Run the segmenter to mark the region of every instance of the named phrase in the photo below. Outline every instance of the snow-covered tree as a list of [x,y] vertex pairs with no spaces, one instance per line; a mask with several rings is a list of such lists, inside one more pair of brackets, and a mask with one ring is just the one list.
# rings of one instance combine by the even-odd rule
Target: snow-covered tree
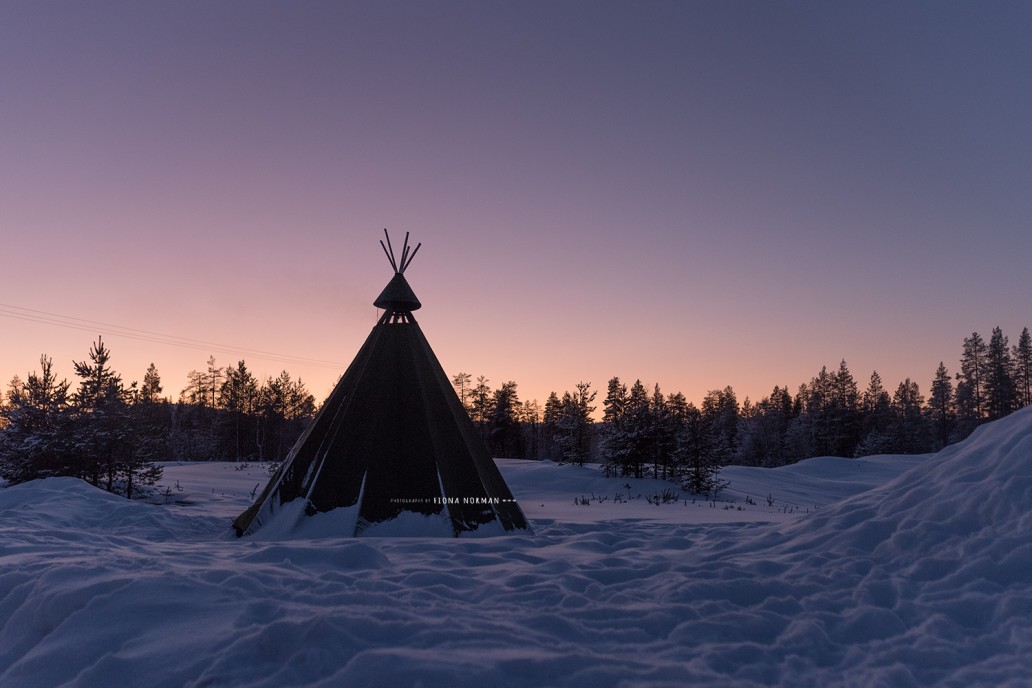
[[17,375],[11,382],[3,410],[4,427],[0,432],[0,476],[13,484],[44,477],[71,474],[70,457],[66,434],[69,381],[58,380],[53,370],[52,359],[43,354],[40,358],[41,372],[30,372],[23,384]]
[[676,474],[674,455],[676,448],[677,437],[681,428],[680,418],[676,415],[675,409],[668,405],[667,400],[660,391],[660,386],[655,384],[650,405],[653,424],[652,441],[653,445],[652,450],[653,475],[660,479],[666,480],[674,478]]
[[591,416],[595,409],[592,403],[596,396],[596,392],[590,389],[590,383],[578,382],[574,393],[565,392],[561,402],[561,408],[554,433],[554,440],[562,460],[582,464],[589,459],[592,439],[591,427],[593,423]]
[[74,362],[75,373],[80,379],[79,388],[72,397],[72,414],[69,426],[69,441],[73,448],[81,477],[112,492],[121,492],[131,499],[140,484],[154,484],[161,474],[161,467],[151,461],[160,445],[160,430],[147,425],[139,403],[133,403],[135,396],[125,388],[120,377],[110,365],[110,352],[99,337],[90,350],[88,361]]
[[627,386],[621,382],[620,377],[613,377],[607,383],[607,395],[603,402],[603,421],[600,432],[599,451],[599,456],[602,467],[607,475],[619,473],[623,474],[623,467],[625,455],[623,427],[624,416],[627,402]]
[[720,451],[725,461],[734,454],[738,444],[739,414],[739,408],[734,390],[729,385],[723,389],[709,391],[703,399],[700,409],[713,431],[716,441],[720,443]]
[[684,489],[694,494],[712,496],[726,484],[719,479],[719,472],[726,462],[727,454],[726,442],[719,436],[712,418],[708,418],[700,409],[689,403],[686,408],[683,429],[679,435],[675,456],[681,472]]
[[74,425],[73,439],[75,452],[81,464],[81,476],[95,486],[103,483],[107,491],[112,491],[118,471],[118,459],[127,442],[128,408],[128,397],[120,376],[109,366],[110,352],[99,336],[97,341],[91,348],[88,361],[73,362],[76,375],[80,378],[79,387],[72,397]]

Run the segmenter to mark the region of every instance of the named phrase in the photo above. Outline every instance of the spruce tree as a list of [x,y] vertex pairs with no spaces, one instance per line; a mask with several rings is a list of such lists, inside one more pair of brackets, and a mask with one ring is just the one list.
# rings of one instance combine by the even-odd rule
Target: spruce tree
[[603,470],[609,475],[618,473],[624,474],[626,454],[624,427],[625,422],[624,418],[627,402],[627,386],[621,382],[619,377],[613,377],[607,383],[607,395],[603,403],[603,422],[600,435],[599,455]]

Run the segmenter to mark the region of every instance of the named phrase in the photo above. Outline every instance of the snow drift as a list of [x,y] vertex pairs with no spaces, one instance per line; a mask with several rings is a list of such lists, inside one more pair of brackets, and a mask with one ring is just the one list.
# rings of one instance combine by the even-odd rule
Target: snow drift
[[574,467],[500,461],[502,472],[534,525],[535,535],[475,540],[329,538],[272,542],[231,540],[226,516],[245,503],[255,480],[209,465],[211,492],[197,491],[192,506],[156,506],[119,500],[73,480],[53,479],[0,490],[0,686],[473,686],[592,686],[777,685],[794,686],[1027,685],[1032,665],[1032,408],[982,428],[968,440],[926,459],[896,464],[914,467],[892,479],[891,456],[865,463],[819,460],[777,470],[736,469],[741,480],[777,494],[805,477],[806,491],[832,493],[865,465],[888,482],[809,513],[799,510],[772,523],[761,506],[738,523],[701,522],[721,509],[683,503],[621,513],[618,505],[572,507],[580,518],[563,520],[548,505],[573,503],[570,480],[599,478]]

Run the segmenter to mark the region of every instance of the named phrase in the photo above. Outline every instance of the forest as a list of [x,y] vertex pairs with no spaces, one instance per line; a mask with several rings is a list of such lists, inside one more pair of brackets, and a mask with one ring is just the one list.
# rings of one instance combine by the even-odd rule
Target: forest
[[175,402],[163,395],[162,381],[155,365],[151,363],[141,382],[126,384],[110,363],[111,352],[99,336],[84,362],[73,362],[78,387],[54,375],[52,359],[42,354],[39,371],[28,374],[26,381],[14,376],[0,405],[0,477],[12,484],[48,476],[76,476],[105,489],[131,497],[140,484],[153,485],[161,476],[161,468],[155,461],[230,460],[280,461],[316,413],[316,401],[300,380],[283,371],[278,377],[258,381],[242,360],[234,367],[218,367],[211,356],[205,369],[188,373],[188,383]]
[[998,326],[987,341],[975,331],[963,340],[959,368],[955,375],[940,361],[927,395],[909,377],[891,389],[874,370],[862,389],[843,359],[833,372],[824,367],[808,382],[801,383],[793,394],[788,386],[775,386],[769,395],[755,402],[747,398],[740,403],[732,387],[709,391],[697,406],[679,392],[664,395],[657,383],[650,387],[637,380],[629,386],[616,377],[608,381],[601,422],[594,423],[597,392],[586,382],[561,395],[551,392],[542,410],[536,402],[520,403],[515,382],[506,382],[492,392],[485,379],[459,372],[451,382],[494,456],[598,463],[609,473],[674,480],[693,493],[708,494],[720,489],[719,468],[727,464],[773,467],[820,455],[855,457],[877,454],[915,454],[935,451],[967,437],[980,423],[995,420],[1032,403],[1032,339],[1026,326],[1014,346]]
[[[851,457],[932,452],[966,437],[981,423],[995,420],[1032,403],[1032,339],[1026,326],[1013,346],[998,326],[987,341],[975,331],[963,340],[956,374],[940,361],[927,395],[909,377],[891,389],[874,370],[862,389],[844,360],[832,372],[825,367],[794,390],[778,385],[763,399],[739,401],[732,387],[709,391],[697,406],[679,392],[664,394],[659,385],[609,379],[602,402],[589,382],[562,393],[551,392],[544,404],[519,399],[517,382],[507,381],[492,390],[486,377],[459,372],[450,379],[458,397],[493,456],[597,464],[609,474],[668,479],[699,495],[720,490],[719,469],[730,464],[773,467],[820,455]],[[83,362],[73,362],[78,385],[56,378],[50,357],[40,356],[40,371],[12,379],[0,404],[0,476],[11,484],[54,475],[72,475],[131,497],[141,484],[154,484],[162,470],[157,461],[177,460],[282,461],[318,409],[313,395],[285,370],[277,377],[258,381],[242,359],[236,366],[219,367],[212,356],[201,371],[192,371],[175,401],[164,393],[158,369],[152,363],[140,383],[126,384],[110,364],[111,352],[99,336]]]

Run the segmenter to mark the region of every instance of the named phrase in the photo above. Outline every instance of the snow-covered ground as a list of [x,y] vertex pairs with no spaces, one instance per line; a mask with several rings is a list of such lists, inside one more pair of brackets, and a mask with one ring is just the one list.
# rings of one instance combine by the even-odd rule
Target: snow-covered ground
[[589,686],[1028,686],[1032,679],[1032,408],[980,429],[963,444],[926,457],[878,457],[858,461],[822,458],[775,470],[731,468],[722,475],[733,482],[722,500],[651,504],[670,484],[604,477],[589,468],[500,460],[501,470],[534,526],[534,534],[480,539],[389,538],[235,539],[227,527],[268,474],[263,466],[223,464],[168,465],[169,504],[131,503],[70,479],[50,479],[0,490],[0,686]]

